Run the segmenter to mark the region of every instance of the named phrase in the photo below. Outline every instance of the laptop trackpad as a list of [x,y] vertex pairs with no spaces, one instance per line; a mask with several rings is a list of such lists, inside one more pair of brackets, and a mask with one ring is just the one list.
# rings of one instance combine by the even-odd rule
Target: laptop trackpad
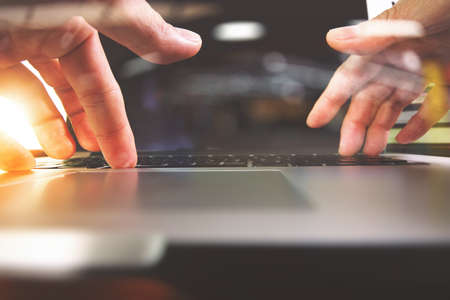
[[248,209],[261,208],[274,209],[278,208],[285,209],[293,206],[308,207],[307,202],[290,184],[282,173],[277,171],[169,171],[126,170],[126,171],[80,172],[53,179],[51,182],[47,182],[44,197],[56,199],[58,203],[64,202],[77,203],[77,207],[81,209],[89,207],[91,212],[97,208],[111,210],[133,208],[154,210],[158,209],[227,209]]
[[186,209],[211,208],[218,209],[222,208],[226,209],[265,208],[285,208],[292,205],[302,205],[306,203],[289,183],[281,172],[277,171],[198,171],[194,172],[183,172],[141,173],[139,177],[139,198],[144,200],[145,205],[164,207],[182,207]]

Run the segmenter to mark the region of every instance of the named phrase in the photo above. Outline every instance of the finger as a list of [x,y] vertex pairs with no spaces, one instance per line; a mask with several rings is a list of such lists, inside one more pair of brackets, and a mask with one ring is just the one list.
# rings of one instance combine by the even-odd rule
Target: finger
[[0,68],[7,68],[13,66],[17,64],[21,61],[25,59],[25,57],[19,53],[18,52],[16,48],[14,47],[12,38],[10,33],[6,31],[1,31],[0,34]]
[[185,59],[194,56],[200,49],[202,43],[199,35],[188,30],[174,27],[164,21],[162,17],[144,0],[117,0],[111,5],[111,9],[102,21],[94,20],[91,22],[99,31],[128,48],[145,59],[158,64],[166,64]]
[[326,39],[329,45],[333,48],[339,51],[352,54],[365,55],[375,54],[390,47],[394,44],[410,38],[417,38],[425,36],[425,31],[420,23],[413,21],[387,20],[373,20],[356,25],[338,28],[330,30],[327,34]]
[[307,121],[308,126],[315,128],[322,127],[331,121],[335,116],[341,107],[349,98],[363,87],[379,73],[383,66],[381,66],[370,62],[372,57],[351,56],[341,65],[333,76],[324,92],[317,101],[309,115]]
[[419,110],[397,136],[396,140],[400,143],[404,144],[412,142],[420,138],[448,113],[450,106],[447,86],[441,84],[445,81],[440,65],[433,63],[427,63],[424,68],[426,75],[430,77],[429,79],[438,83],[430,90],[426,99]]
[[86,114],[88,122],[94,133],[107,162],[114,168],[119,168],[134,167],[137,161],[137,157],[134,139],[130,126],[127,119],[122,94],[109,66],[97,33],[93,32],[85,41],[66,55],[60,58],[60,62],[62,70],[67,80],[74,90]]
[[407,71],[387,65],[388,66],[383,65],[377,77],[372,80],[381,84],[395,88],[405,97],[409,97],[412,93],[418,96],[423,92],[424,84],[424,76],[420,74],[413,72]]
[[396,68],[400,71],[403,70],[406,74],[407,72],[411,73],[411,77],[419,75],[422,75],[422,62],[420,56],[414,51],[406,49],[402,49],[394,50],[396,49],[392,49],[385,51],[380,55],[376,57],[381,57],[379,63],[386,65],[390,65]]
[[357,25],[333,29],[327,35],[327,41],[331,47],[339,51],[348,53],[364,55],[377,53],[385,49],[398,42],[408,39],[421,37],[425,36],[425,26],[429,25],[430,19],[433,20],[437,16],[434,11],[430,9],[429,4],[423,1],[414,0],[412,1],[401,1],[375,18]]
[[402,144],[406,144],[411,143],[417,140],[426,134],[435,124],[439,122],[441,118],[445,116],[448,112],[449,108],[448,107],[436,107],[429,101],[425,101],[418,113],[415,114],[404,128],[399,133],[396,138],[397,142]]
[[30,60],[30,62],[39,72],[43,78],[55,91],[61,100],[73,127],[75,133],[81,146],[88,151],[96,152],[100,151],[95,135],[88,122],[86,114],[78,99],[76,94],[65,78],[62,72],[60,64],[57,59],[45,60]]
[[[188,30],[174,27],[166,23],[162,17],[144,0],[104,0],[100,1],[79,1],[72,3],[65,1],[58,3],[43,3],[36,5],[6,7],[0,13],[0,17],[9,26],[13,28],[21,28],[41,30],[59,28],[74,16],[81,16],[103,33],[113,39],[127,47],[139,55],[153,62],[164,64],[174,62],[194,56],[199,50],[201,46],[201,39],[199,35]],[[70,34],[65,36],[66,41],[71,38]]]
[[35,165],[35,160],[31,153],[21,145],[15,141],[10,137],[6,134],[0,131],[0,169],[7,171],[23,171],[32,169]]
[[358,152],[361,148],[364,142],[367,128],[372,122],[381,104],[392,95],[394,89],[391,87],[377,83],[372,83],[363,90],[356,94],[353,98],[350,106],[342,125],[341,132],[341,140],[339,149],[339,153],[344,156],[351,156]]
[[64,120],[59,113],[40,81],[25,67],[21,63],[15,66],[4,70],[0,70],[0,94],[1,94],[12,100],[18,101],[22,104],[40,143],[48,155],[55,158],[64,159],[72,156],[75,150],[75,143],[71,135],[68,130]]
[[390,129],[394,126],[402,110],[412,101],[416,98],[416,94],[397,90],[392,95],[388,100],[381,105],[376,115],[374,120],[370,126],[367,133],[366,142],[363,150],[366,155],[378,155],[384,150],[387,144]]

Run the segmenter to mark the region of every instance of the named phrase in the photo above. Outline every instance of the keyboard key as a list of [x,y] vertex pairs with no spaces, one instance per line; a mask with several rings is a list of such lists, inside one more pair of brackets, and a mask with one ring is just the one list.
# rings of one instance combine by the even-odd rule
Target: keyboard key
[[[404,160],[398,160],[387,157],[379,157],[373,156],[357,155],[350,157],[344,157],[337,155],[322,155],[314,154],[310,155],[298,154],[258,154],[254,153],[250,154],[204,154],[177,154],[150,153],[139,153],[138,159],[137,168],[190,168],[205,167],[212,168],[231,167],[302,167],[325,166],[362,166],[405,165],[409,163]],[[96,169],[109,168],[101,154],[95,153],[85,158],[75,158],[67,160],[63,162],[52,163],[48,160],[38,164],[37,168],[42,169],[69,168],[89,168]]]

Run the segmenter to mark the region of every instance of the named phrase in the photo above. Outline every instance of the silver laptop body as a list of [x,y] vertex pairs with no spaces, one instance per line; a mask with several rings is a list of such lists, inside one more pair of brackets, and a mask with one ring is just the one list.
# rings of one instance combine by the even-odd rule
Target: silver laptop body
[[[351,166],[258,167],[146,168],[121,170],[80,168],[42,169],[24,174],[0,174],[0,274],[34,274],[54,276],[70,275],[89,268],[132,267],[147,267],[157,264],[164,255],[164,251],[169,244],[247,245],[273,246],[318,245],[437,245],[450,243],[450,158],[407,154],[384,154],[386,158],[405,160],[410,164],[374,166],[363,165]],[[79,152],[76,157],[81,158],[90,154]],[[46,158],[41,158],[40,163],[53,163]]]

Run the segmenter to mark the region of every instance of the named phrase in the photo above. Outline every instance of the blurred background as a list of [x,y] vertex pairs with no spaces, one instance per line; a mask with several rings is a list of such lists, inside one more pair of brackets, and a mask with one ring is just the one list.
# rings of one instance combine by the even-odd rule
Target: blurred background
[[[152,7],[174,26],[190,29],[200,34],[203,40],[203,47],[197,56],[186,61],[164,66],[149,63],[115,42],[103,36],[102,41],[112,68],[124,94],[128,115],[135,134],[138,149],[157,151],[189,150],[261,152],[337,153],[340,126],[348,105],[344,107],[332,123],[323,129],[314,130],[307,128],[305,120],[314,103],[326,86],[335,70],[347,56],[334,52],[326,43],[325,34],[332,28],[357,23],[367,18],[366,0],[347,0],[345,4],[335,1],[324,0],[308,1],[280,0],[276,3],[265,1],[172,0],[168,1],[149,1]],[[20,107],[0,97],[0,128],[9,133],[30,149],[36,149],[40,147],[30,126],[23,126],[25,117],[20,115]],[[414,146],[389,145],[388,150],[395,151],[449,155],[448,146],[443,144],[450,143],[450,115],[446,115],[440,123]],[[395,136],[420,107],[420,103],[414,103],[403,112],[396,126],[391,132],[389,142],[395,145]],[[15,5],[30,4],[29,0],[14,1],[4,0],[1,4]],[[448,82],[450,82],[450,60],[445,67]],[[54,3],[54,0],[34,0],[35,5],[48,2]],[[57,103],[57,97],[52,90],[47,89]],[[56,105],[63,114],[62,105]]]
[[266,151],[323,152],[337,152],[339,120],[324,130],[308,130],[304,121],[313,104],[325,87],[342,58],[326,45],[325,36],[329,29],[366,18],[366,2],[358,0],[346,1],[345,10],[337,1],[304,1],[280,0],[275,7],[272,2],[255,0],[243,1],[234,0],[222,1],[203,1],[151,1],[152,7],[163,15],[170,24],[192,30],[200,34],[203,39],[203,48],[197,56],[189,60],[166,66],[160,66],[144,61],[116,43],[103,37],[103,42],[114,72],[123,90],[130,121],[136,136],[137,145],[140,150],[165,150],[188,149],[202,150],[227,149],[262,152]]

